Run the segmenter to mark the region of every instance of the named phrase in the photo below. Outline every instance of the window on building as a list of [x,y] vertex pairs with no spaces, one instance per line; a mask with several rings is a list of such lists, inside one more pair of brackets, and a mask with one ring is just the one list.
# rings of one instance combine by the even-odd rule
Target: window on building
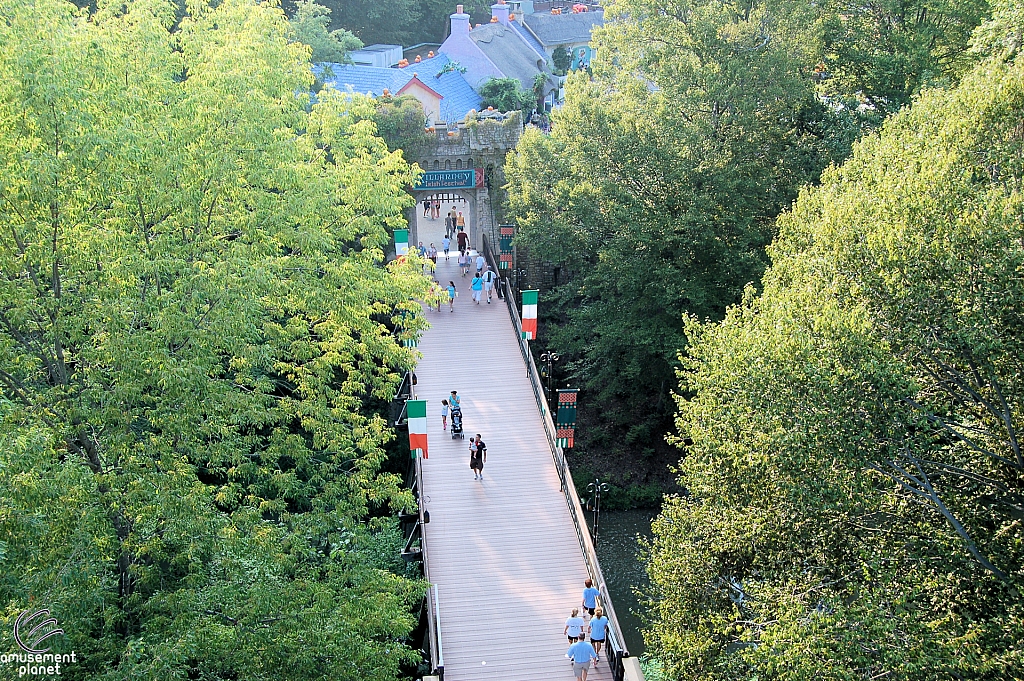
[[462,161],[461,159],[457,159],[456,162],[456,168],[457,170],[461,170],[462,168]]

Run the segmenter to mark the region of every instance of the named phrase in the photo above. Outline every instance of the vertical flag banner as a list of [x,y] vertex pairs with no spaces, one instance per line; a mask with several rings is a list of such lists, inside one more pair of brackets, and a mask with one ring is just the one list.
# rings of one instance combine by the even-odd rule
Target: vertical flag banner
[[573,447],[577,408],[577,397],[578,389],[558,389],[558,402],[556,418],[556,444],[564,449]]
[[394,230],[394,235],[396,247],[396,256],[400,257],[407,255],[409,242],[409,230]]
[[406,405],[408,419],[409,441],[412,458],[416,458],[417,449],[422,451],[422,458],[428,458],[427,432],[427,400],[407,400]]
[[522,291],[522,327],[523,339],[530,340],[536,339],[537,335],[537,315],[538,297],[539,291],[535,290]]
[[511,268],[513,256],[513,248],[512,243],[514,236],[514,226],[510,225],[500,225],[499,250],[499,269],[506,270]]

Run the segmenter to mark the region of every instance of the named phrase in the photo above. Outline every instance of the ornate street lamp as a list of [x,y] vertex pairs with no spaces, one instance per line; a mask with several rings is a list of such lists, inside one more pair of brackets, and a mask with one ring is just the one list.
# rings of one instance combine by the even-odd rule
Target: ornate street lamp
[[539,358],[546,368],[546,372],[545,376],[546,380],[546,395],[549,407],[550,409],[551,399],[551,387],[553,372],[553,363],[559,361],[560,357],[557,353],[549,351],[541,354]]
[[599,540],[599,521],[601,494],[609,489],[608,483],[602,483],[599,479],[595,479],[595,481],[588,484],[587,489],[592,495],[589,506],[593,513],[593,536],[595,549]]

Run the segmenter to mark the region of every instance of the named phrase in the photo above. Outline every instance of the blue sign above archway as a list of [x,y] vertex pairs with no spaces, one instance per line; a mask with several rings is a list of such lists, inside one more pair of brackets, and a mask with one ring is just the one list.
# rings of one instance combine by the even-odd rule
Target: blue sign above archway
[[427,171],[422,174],[413,189],[417,191],[424,191],[454,189],[470,189],[483,187],[483,168],[461,170]]

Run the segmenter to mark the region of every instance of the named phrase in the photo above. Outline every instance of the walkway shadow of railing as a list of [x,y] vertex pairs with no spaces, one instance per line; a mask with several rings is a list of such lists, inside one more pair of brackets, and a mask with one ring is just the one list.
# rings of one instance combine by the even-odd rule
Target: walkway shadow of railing
[[[598,559],[589,528],[586,524],[582,507],[562,448],[557,445],[556,430],[546,399],[542,382],[531,352],[522,332],[522,324],[513,293],[507,278],[500,278],[500,297],[505,300],[538,408],[541,412],[547,441],[585,561],[589,576],[598,587],[602,604],[610,623],[607,641],[611,654],[606,654],[606,659],[615,681],[644,681],[637,661],[630,657]],[[489,241],[486,237],[483,241],[485,256],[498,273]]]

